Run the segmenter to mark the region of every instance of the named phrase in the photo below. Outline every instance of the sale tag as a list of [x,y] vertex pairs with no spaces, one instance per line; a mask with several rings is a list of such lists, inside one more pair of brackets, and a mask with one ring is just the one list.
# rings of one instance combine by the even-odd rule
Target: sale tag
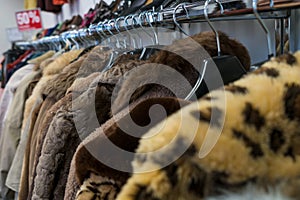
[[40,10],[38,9],[33,9],[35,10],[30,10],[20,11],[15,13],[17,23],[19,31],[24,31],[36,29],[41,29],[42,27],[42,23]]

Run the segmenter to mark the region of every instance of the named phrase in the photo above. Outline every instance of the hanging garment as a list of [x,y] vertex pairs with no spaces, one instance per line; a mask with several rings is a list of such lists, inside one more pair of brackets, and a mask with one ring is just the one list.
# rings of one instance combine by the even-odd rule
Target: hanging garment
[[[48,83],[52,78],[52,77],[61,72],[62,69],[66,66],[73,60],[78,57],[78,55],[82,52],[82,48],[81,50],[74,50],[64,53],[60,55],[53,61],[46,66],[42,62],[41,67],[43,71],[43,76],[34,89],[32,95],[26,100],[23,121],[22,134],[25,134],[25,137],[30,141],[31,134],[41,106],[43,102],[43,97],[42,95],[45,87],[47,87]],[[27,197],[28,189],[28,172],[29,174],[28,165],[28,155],[25,150],[25,154],[22,169],[21,184],[19,196],[19,199],[24,199],[24,197]],[[27,128],[27,132],[24,132],[26,123],[30,123]],[[46,63],[50,63],[47,60]]]
[[[78,191],[76,199],[80,200],[92,198],[94,196],[100,199],[114,199],[120,190],[120,189],[130,175],[128,172],[125,172],[108,167],[109,163],[114,166],[118,165],[124,169],[131,169],[130,164],[132,158],[121,152],[113,152],[107,139],[112,142],[116,146],[129,152],[134,152],[138,144],[139,134],[144,133],[137,129],[135,133],[131,132],[131,137],[124,129],[119,127],[120,124],[126,124],[128,120],[132,120],[136,122],[138,126],[147,127],[142,131],[147,131],[156,124],[174,112],[188,104],[190,102],[174,98],[149,98],[131,107],[128,111],[126,110],[122,111],[93,132],[80,144],[72,161],[71,170],[72,170],[69,176],[65,199],[75,199],[74,186],[78,188],[78,185],[72,185],[77,180],[72,180],[73,178],[77,178],[78,183],[83,183],[85,177],[90,177],[89,180],[93,179],[99,187],[97,188],[93,186],[93,184],[88,186],[83,184],[87,188],[82,187]],[[147,117],[149,113],[149,109],[153,106],[161,105],[166,112],[166,116],[159,113],[154,113],[151,118]],[[84,170],[77,164],[86,159],[90,159]],[[100,148],[98,152],[91,152],[91,147],[98,147]],[[96,188],[95,193],[89,192],[85,188],[91,189]],[[99,162],[105,160],[104,163]],[[78,174],[74,174],[76,170]]]
[[6,84],[7,80],[6,74],[7,72],[7,68],[6,68],[8,64],[12,63],[16,60],[23,54],[26,52],[22,50],[20,50],[11,49],[7,51],[3,53],[3,54],[5,58],[2,64],[2,68],[1,73],[2,74],[1,81],[1,87],[4,88]]
[[[177,71],[190,82],[190,86],[194,86],[201,70],[204,60],[218,55],[218,53],[215,34],[210,31],[208,32],[202,32],[191,37],[175,41],[171,45],[167,46],[161,51],[149,58],[149,62],[161,64],[171,67]],[[183,87],[180,82],[176,81],[170,76],[158,72],[160,67],[156,68],[149,68],[136,74],[123,84],[125,86],[120,89],[120,91],[123,95],[117,96],[114,101],[114,106],[117,110],[121,110],[124,106],[125,101],[131,93],[128,92],[128,88],[131,88],[132,83],[138,84],[143,86],[139,88],[140,93],[151,86],[144,83],[151,81],[155,83],[159,83],[162,80],[173,88],[183,88],[177,91],[181,94],[176,94],[177,97],[184,99],[188,94],[187,88]],[[230,39],[224,32],[219,32],[221,49],[224,55],[236,55],[247,72],[250,68],[250,62],[251,62],[249,54],[246,48],[239,42],[233,39]],[[162,86],[156,85],[153,87],[157,90],[167,90]],[[140,81],[140,83],[136,82]]]
[[[0,125],[1,130],[0,145],[1,150],[0,159],[0,173],[1,171],[0,182],[1,192],[2,198],[10,198],[13,194],[9,192],[8,188],[5,185],[5,183],[7,175],[13,156],[11,152],[9,151],[11,146],[12,145],[14,145],[6,141],[6,135],[2,131],[6,129],[5,124],[5,122],[9,113],[8,112],[9,109],[14,97],[16,90],[23,78],[27,75],[32,72],[33,65],[29,64],[16,72],[11,78],[10,80],[7,84],[4,91],[0,104],[0,110],[1,108],[0,117],[1,120]],[[8,151],[4,151],[6,148]]]
[[79,59],[75,61],[68,66],[50,82],[44,90],[43,95],[45,99],[39,112],[38,118],[35,124],[30,141],[28,141],[27,146],[28,150],[26,154],[30,153],[28,163],[31,175],[28,176],[30,177],[29,184],[29,191],[28,196],[32,196],[33,184],[34,178],[36,175],[36,165],[37,165],[44,139],[51,121],[53,117],[56,112],[56,110],[48,114],[47,110],[50,109],[52,104],[56,102],[63,97],[67,90],[71,85],[74,80],[80,77],[84,77],[95,71],[101,70],[106,64],[106,58],[110,55],[110,51],[108,51],[104,48],[99,46],[94,48],[89,52],[89,49],[83,56],[83,51],[80,55]]
[[[286,55],[272,59],[259,69],[222,89],[213,91],[198,101],[185,107],[179,112],[171,116],[163,123],[149,131],[139,142],[136,153],[146,153],[142,157],[136,156],[132,164],[134,174],[127,182],[116,199],[121,200],[152,199],[163,200],[184,199],[234,199],[246,199],[241,196],[246,191],[253,193],[249,199],[260,194],[268,199],[298,199],[300,195],[299,190],[300,183],[299,140],[300,112],[299,108],[300,86],[300,51],[292,55]],[[181,148],[188,149],[181,155],[176,153]],[[203,147],[208,142],[214,146],[210,146]],[[169,163],[167,159],[175,161]]]
[[[24,154],[24,150],[22,153],[20,148],[18,148],[17,153],[15,156],[13,163],[10,169],[10,172],[8,176],[11,176],[11,178],[7,180],[6,184],[11,186],[10,187],[15,191],[19,191],[19,187],[21,174],[22,164]],[[37,83],[37,80],[33,73],[32,74],[33,79],[34,78],[33,82]],[[18,112],[18,114],[22,113],[22,118],[23,116],[23,112]],[[53,51],[49,56],[53,55],[54,53]],[[42,57],[46,59],[45,55]],[[32,146],[35,144],[31,143]],[[41,72],[39,72],[39,73],[41,76]],[[40,58],[39,58],[40,60],[42,59]],[[20,140],[20,138],[17,139]],[[50,84],[49,82],[48,84]],[[21,123],[19,124],[21,125]],[[21,128],[21,126],[19,127]],[[36,60],[35,61],[36,63]],[[40,80],[40,77],[39,78]],[[24,102],[25,104],[25,101]]]
[[[109,118],[110,98],[112,92],[111,88],[125,72],[135,67],[140,63],[145,61],[131,61],[130,64],[120,66],[117,64],[107,71],[102,73],[89,87],[84,93],[71,101],[66,102],[66,105],[60,108],[52,120],[44,141],[39,162],[36,169],[37,174],[35,178],[32,198],[60,199],[64,197],[64,193],[71,161],[76,148],[80,142],[80,138],[85,137],[100,125],[94,124],[83,124],[86,123],[91,123],[86,112],[89,113],[96,109],[99,123],[102,123]],[[49,165],[49,159],[56,159],[56,165]],[[74,118],[82,120],[78,125],[74,124]],[[47,188],[41,187],[41,183],[51,186]],[[55,173],[59,170],[59,174]],[[52,183],[56,180],[56,184]],[[109,60],[109,55],[106,59]]]
[[41,92],[42,94],[43,88],[43,87],[47,85],[47,81],[50,80],[51,77],[60,72],[62,68],[63,68],[67,65],[79,55],[82,50],[71,50],[73,51],[66,52],[58,56],[45,61],[46,62],[42,63],[40,67],[42,68],[43,72],[43,76],[40,81],[33,93],[30,97],[26,102],[26,103],[24,114],[23,125],[24,127],[27,121],[28,117],[28,116],[32,109],[32,105],[33,105],[36,99],[42,99]]
[[[40,76],[40,71],[32,71],[36,65],[39,65],[42,60],[54,54],[52,50],[43,55],[32,60],[28,61],[28,65],[24,67],[26,71],[19,69],[18,72],[17,82],[19,82],[18,86],[15,89],[9,88],[9,90],[13,90],[13,98],[9,100],[10,104],[11,105],[7,105],[8,112],[4,120],[1,124],[3,124],[2,130],[1,143],[0,147],[2,152],[6,152],[5,155],[0,155],[0,166],[3,173],[7,174],[10,169],[11,163],[14,157],[15,151],[18,144],[21,131],[21,126],[23,115],[25,101],[30,94],[32,89],[31,86],[31,81],[36,78]],[[6,181],[3,177],[2,181]],[[25,76],[22,80],[22,76]],[[18,190],[13,190],[16,192]]]
[[18,59],[11,63],[10,63],[6,66],[7,70],[13,69],[18,63],[22,62],[23,58],[24,59],[32,53],[32,50],[28,50],[23,54],[18,58]]
[[[200,71],[203,60],[217,55],[217,49],[215,35],[211,32],[204,32],[191,37],[176,41],[171,45],[168,46],[163,50],[152,56],[149,60],[150,64],[144,64],[126,74],[126,75],[116,90],[117,92],[112,101],[112,106],[115,110],[115,114],[121,111],[129,105],[133,106],[142,101],[149,98],[162,97],[170,97],[185,98],[191,90],[192,86],[194,86],[199,76],[198,71]],[[230,39],[224,34],[220,33],[221,37],[222,51],[225,54],[236,55],[244,65],[246,70],[250,68],[250,57],[245,47],[240,43],[234,40]],[[75,162],[75,164],[76,169],[70,169],[75,172],[79,182],[75,183],[68,183],[68,185],[74,186],[80,184],[91,175],[90,172],[94,172],[101,175],[102,178],[107,176],[97,169],[101,169],[102,164],[98,161],[92,162],[90,166],[87,162],[81,162]],[[80,146],[74,156],[74,160],[76,161],[77,156],[83,159],[91,160],[93,156],[86,152],[83,146]],[[74,199],[75,191],[68,188],[66,196],[69,198]],[[162,64],[169,66],[172,70],[166,70]],[[82,157],[78,154],[80,151],[87,153]],[[74,180],[70,176],[68,180]],[[115,182],[120,180],[113,179]],[[102,148],[97,150],[101,152]]]
[[28,166],[29,164],[29,174],[28,176],[30,181],[29,184],[29,196],[31,196],[31,191],[33,186],[32,182],[35,175],[34,160],[36,152],[38,132],[42,131],[42,123],[46,116],[49,109],[59,100],[65,96],[66,90],[70,87],[74,80],[82,63],[86,56],[86,55],[80,57],[77,61],[73,62],[64,68],[61,73],[58,74],[51,79],[48,84],[44,89],[42,94],[44,100],[40,108],[33,130],[29,135],[30,141],[28,141],[26,149],[27,149],[26,154],[29,155]]
[[26,99],[31,95],[34,88],[40,79],[42,75],[40,69],[39,71],[35,71],[28,75],[25,80],[24,79],[18,88],[13,102],[12,103],[11,108],[15,108],[12,113],[13,113],[11,118],[13,119],[9,126],[10,130],[8,132],[14,131],[14,134],[8,134],[10,135],[14,135],[17,142],[16,145],[10,147],[12,148],[17,147],[16,152],[12,163],[8,173],[6,182],[6,186],[15,192],[19,192],[19,186],[21,174],[22,165],[24,153],[19,152],[18,146],[22,136],[21,131],[23,116],[25,104]]
[[[67,88],[67,85],[64,84],[66,80],[70,85],[73,79],[77,76],[83,76],[89,72],[93,72],[93,70],[98,70],[96,66],[102,66],[98,63],[103,56],[97,56],[95,55],[97,51],[103,52],[102,48],[97,46],[92,52],[88,54],[88,61],[83,61],[79,59],[82,64],[76,66],[76,61],[71,64],[73,69],[77,69],[80,67],[78,74],[72,72],[68,72],[68,69],[64,70],[61,74],[57,76],[57,79],[50,84],[45,85],[41,91],[44,97],[50,94],[55,98],[55,95],[62,96],[64,92]],[[32,138],[39,137],[39,133],[38,136],[33,135],[33,133],[36,133],[39,123],[34,130],[34,124],[31,125],[32,129],[29,133],[29,137],[27,143],[27,149],[25,153],[25,157],[23,167],[21,186],[20,187],[22,192],[20,192],[20,199],[26,198],[31,193],[31,189],[29,189],[33,187],[33,182],[35,174],[35,171],[32,171],[34,167],[33,166],[35,154],[33,154],[38,152],[29,150],[35,148],[35,143],[31,143]],[[63,61],[60,56],[58,61],[57,59],[53,62],[59,63]],[[49,103],[51,98],[44,99]],[[108,51],[106,55],[111,55]],[[104,66],[107,63],[103,61]],[[61,94],[56,94],[57,91]],[[42,114],[39,118],[42,119]],[[73,78],[69,77],[71,74]],[[46,94],[45,91],[49,91]],[[38,112],[37,111],[36,116],[37,117]],[[40,146],[36,148],[41,148]],[[42,130],[46,131],[47,129]],[[24,167],[26,168],[24,171]],[[53,63],[50,64],[53,65]],[[42,146],[42,144],[39,145]],[[43,104],[44,105],[45,101]],[[48,122],[49,123],[52,121]]]
[[[89,154],[88,150],[84,149],[84,145],[80,145],[77,151],[83,154],[76,153],[74,156],[75,161],[77,157],[81,157],[82,154],[86,155],[81,158],[86,157],[90,161],[82,164],[79,160],[75,164],[76,170],[72,169],[75,166],[71,166],[70,171],[75,171],[79,181],[75,183],[73,182],[68,183],[67,185],[78,186],[73,188],[68,187],[66,191],[65,199],[71,198],[69,199],[75,199],[74,194],[75,195],[77,191],[73,191],[80,186],[79,185],[83,183],[84,179],[90,176],[91,171],[101,175],[101,169],[103,169],[102,163],[98,160],[93,158],[93,156]],[[167,97],[172,97],[174,94],[170,90],[154,86],[149,88],[141,93],[143,95],[132,95],[135,97],[130,100],[131,103],[130,106],[135,107],[136,105],[144,100],[151,98]],[[146,70],[142,70],[138,76],[136,73],[131,75],[130,73],[125,75],[126,79],[122,84],[122,88],[118,91],[124,91],[124,88],[130,89],[127,84],[128,82],[134,83],[134,81],[137,77],[141,81],[149,79],[149,76],[154,74]],[[121,178],[111,179],[108,181],[114,181],[119,182],[123,183],[120,185],[123,185],[126,181],[126,176]],[[144,69],[148,69],[152,70],[154,65],[149,64],[145,64],[137,67],[137,69],[141,67]],[[101,191],[108,196],[113,195],[114,191],[113,189],[108,195],[106,191]],[[97,133],[100,138],[102,133],[101,128]],[[117,96],[123,95],[127,95],[127,94],[119,92]],[[125,165],[125,162],[120,161],[120,166]],[[181,88],[179,87],[175,93],[180,92]],[[72,181],[72,177],[69,177],[69,180]],[[193,77],[197,78],[197,73]],[[103,174],[102,178],[107,176]],[[95,120],[89,119],[93,122]],[[155,70],[151,71],[155,73]],[[97,149],[101,151],[103,150]]]

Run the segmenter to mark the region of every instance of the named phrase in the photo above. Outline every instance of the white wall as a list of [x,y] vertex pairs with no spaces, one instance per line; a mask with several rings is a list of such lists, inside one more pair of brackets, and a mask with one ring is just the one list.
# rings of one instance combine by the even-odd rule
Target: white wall
[[[15,12],[24,10],[24,1],[22,0],[0,0],[0,6],[1,4],[0,11],[0,52],[1,54],[12,46],[8,39],[6,31],[6,28],[10,28],[17,27],[15,16]],[[57,16],[54,14],[46,12],[42,12],[41,14],[43,26],[45,28],[49,28],[55,26],[56,23],[57,25]],[[32,31],[28,32],[23,32],[23,37],[28,39],[33,37],[32,36],[38,31]]]
[[[245,20],[241,21],[234,21],[212,22],[216,29],[225,32],[231,38],[236,39],[246,46],[249,52],[251,59],[251,63],[254,64],[268,59],[268,48],[267,37],[261,26],[259,24],[257,20]],[[271,34],[272,47],[272,51],[275,52],[275,20],[264,20]],[[191,30],[190,34],[195,34],[207,30],[211,30],[206,22],[196,24],[191,24]]]
[[1,53],[11,47],[10,42],[8,42],[6,33],[5,29],[8,28],[12,27],[16,27],[15,12],[23,9],[24,5],[24,2],[20,0],[8,0],[10,1],[4,0],[0,0],[0,46],[0,51]]

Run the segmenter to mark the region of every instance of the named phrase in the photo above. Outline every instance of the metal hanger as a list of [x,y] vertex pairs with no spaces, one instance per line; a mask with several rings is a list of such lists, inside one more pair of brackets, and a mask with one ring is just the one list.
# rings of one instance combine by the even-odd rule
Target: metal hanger
[[[204,6],[204,14],[205,18],[209,25],[211,29],[212,29],[215,34],[216,39],[217,47],[218,56],[221,56],[221,50],[219,36],[218,32],[214,27],[211,22],[208,16],[208,8],[207,10],[208,4],[209,4],[211,0],[206,0]],[[220,0],[215,0],[215,2],[219,4],[220,8],[221,15],[222,13],[223,15],[224,11],[222,4],[218,1]]]
[[120,48],[120,47],[119,43],[120,44],[119,40],[111,30],[113,26],[112,25],[112,21],[113,23],[115,28],[116,22],[115,24],[116,20],[112,19],[114,20],[109,20],[106,25],[105,27],[107,27],[106,29],[111,35],[113,37],[116,39],[116,44],[115,46],[113,43],[109,43],[114,45],[114,46],[112,53],[111,53],[109,61],[105,68],[104,67],[103,71],[106,71],[110,69],[114,64],[115,59],[121,54],[125,52],[127,50]]
[[181,26],[178,22],[176,18],[176,13],[177,11],[180,7],[185,11],[187,19],[190,19],[188,12],[186,8],[187,3],[181,3],[177,5],[173,11],[173,20],[174,24],[178,27],[179,30],[187,36],[189,37],[190,36]]
[[[198,89],[203,81],[205,73],[206,73],[207,65],[208,61],[206,60],[205,59],[203,64],[202,71],[197,73],[199,73],[199,74],[198,78],[195,84],[192,89],[189,93],[185,98],[185,100],[190,100],[196,93]],[[173,14],[173,19],[174,23],[179,29],[181,31],[187,36],[189,36],[189,34],[187,34],[177,21],[176,16],[176,12],[179,7],[183,7],[182,8],[185,12],[188,19],[190,18],[189,14],[186,8],[186,3],[182,3],[175,7]]]
[[[108,35],[104,32],[104,23],[108,22],[107,21],[106,19],[105,21],[101,22],[98,23],[96,29],[96,31],[101,38],[102,38],[101,40],[101,44],[105,46],[107,45],[104,43],[109,42],[109,40]],[[108,40],[105,39],[107,39],[108,37]]]
[[139,40],[139,45],[140,43],[139,47],[143,47],[144,46],[142,37],[141,36],[139,32],[141,31],[137,30],[136,29],[136,25],[139,25],[138,20],[135,18],[139,17],[139,14],[133,14],[131,20],[132,18],[132,25],[131,23],[132,30],[135,34]]
[[[253,0],[252,2],[253,12],[259,23],[263,30],[266,34],[267,35],[268,51],[268,59],[270,59],[273,55],[272,51],[271,38],[270,32],[266,25],[263,21],[258,12],[257,7],[257,2],[258,4],[257,0]],[[271,9],[274,5],[274,4],[273,0],[271,0],[270,3],[270,4]]]
[[[124,34],[120,31],[120,24],[119,26],[120,21],[125,19],[126,18],[122,16],[118,18],[117,18],[115,22],[115,28],[118,33],[118,35],[122,37],[123,39],[123,48],[127,49],[125,48],[127,48],[126,38]],[[121,43],[120,44],[121,46]]]
[[151,40],[153,45],[155,44],[155,38],[154,40],[155,36],[154,38],[148,31],[147,32],[144,26],[143,25],[143,21],[142,17],[144,16],[146,19],[146,13],[148,12],[143,11],[145,12],[141,12],[138,16],[138,20],[139,18],[138,23],[139,25],[145,34],[149,36],[150,40]]
[[[156,18],[154,16],[154,12],[151,12],[147,11],[142,13],[139,15],[139,25],[144,32],[150,37],[152,44],[153,45],[144,46],[144,47],[139,58],[141,60],[146,60],[152,55],[156,52],[163,48],[163,45],[159,45],[158,36],[157,32],[154,29],[150,20],[149,16],[150,14],[152,18],[155,22]],[[142,24],[142,16],[144,16],[147,23],[150,26],[153,33],[153,35],[152,35],[148,32],[147,32]]]
[[129,25],[128,21],[131,16],[132,15],[129,15],[124,18],[124,23],[125,23],[124,27],[129,36],[130,42],[131,40],[133,44],[133,48],[135,49],[137,48],[137,44],[133,35],[129,30],[129,28],[128,30]]
[[[217,56],[215,56],[210,59],[204,59],[204,75],[205,82],[196,82],[199,83],[197,86],[198,87],[196,91],[197,97],[200,97],[204,95],[209,92],[206,83],[215,83],[209,85],[210,87],[209,89],[216,89],[236,80],[243,76],[247,72],[237,57],[233,55],[223,55],[221,49],[220,41],[218,32],[212,24],[208,16],[207,7],[211,0],[206,0],[204,7],[204,16],[210,27],[215,34],[217,46]],[[214,1],[219,4],[220,8],[221,14],[223,14],[223,7],[219,0]],[[218,83],[215,81],[218,77],[218,74],[221,75],[223,81]],[[212,67],[206,67],[211,63]],[[218,71],[217,72],[214,66],[216,66]]]
[[146,15],[146,20],[152,31],[154,36],[154,45],[159,45],[159,42],[157,33],[154,28],[152,24],[152,21],[150,20],[150,16],[152,20],[155,21],[154,12],[155,11],[147,11],[145,17]]

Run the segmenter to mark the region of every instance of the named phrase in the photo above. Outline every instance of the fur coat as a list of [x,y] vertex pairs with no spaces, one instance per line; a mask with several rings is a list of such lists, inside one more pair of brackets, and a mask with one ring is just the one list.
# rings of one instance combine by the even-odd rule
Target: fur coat
[[48,111],[54,103],[60,100],[65,94],[67,89],[71,86],[75,79],[79,77],[83,77],[97,70],[102,70],[106,64],[106,59],[110,52],[103,53],[103,48],[99,46],[92,49],[86,49],[83,51],[81,51],[77,59],[73,60],[72,63],[67,66],[58,74],[52,77],[52,80],[46,86],[43,91],[42,95],[44,100],[41,107],[35,124],[33,129],[31,133],[30,139],[27,144],[27,150],[26,155],[28,155],[28,174],[28,192],[26,195],[31,198],[34,185],[33,183],[36,173],[36,168],[41,151],[42,145],[50,123],[56,111],[55,108],[49,115]]
[[[43,102],[43,92],[49,83],[49,82],[56,74],[60,73],[62,69],[66,66],[80,54],[83,50],[72,50],[74,51],[67,52],[61,55],[49,64],[47,60],[45,63],[41,63],[40,67],[43,71],[43,75],[42,77],[34,89],[31,96],[26,100],[23,121],[22,130],[22,134],[26,134],[28,136],[23,138],[28,141],[31,141],[32,131],[33,133],[35,123],[41,106]],[[29,169],[29,162],[30,152],[29,148],[26,148],[25,153],[22,169],[21,182],[20,186],[19,199],[26,199],[28,193],[29,175],[31,172]]]
[[[75,199],[76,191],[72,187],[76,186],[72,180],[73,177],[76,177],[77,187],[79,189],[78,184],[82,185],[76,198],[81,200],[91,198],[102,199],[106,196],[109,199],[114,199],[122,186],[126,181],[130,174],[125,171],[117,170],[106,165],[110,164],[113,166],[120,166],[125,170],[126,168],[131,169],[130,165],[132,157],[127,156],[121,152],[112,152],[109,143],[103,138],[107,137],[112,143],[120,148],[130,152],[134,152],[138,144],[138,137],[164,118],[169,115],[188,104],[190,102],[180,100],[176,98],[148,98],[138,104],[136,104],[130,108],[130,112],[127,110],[122,111],[108,121],[90,135],[81,143],[76,152],[73,159],[71,168],[76,174],[70,173],[65,199]],[[131,119],[136,122],[140,126],[146,126],[143,132],[137,130],[134,136],[130,136],[118,125],[127,123]],[[151,118],[147,118],[150,107],[159,105],[162,106],[166,113],[166,115],[162,115],[159,113],[152,115]],[[94,182],[98,185],[103,185],[103,187],[100,186],[98,192],[86,192],[93,187],[84,184],[86,177],[90,182],[88,183]],[[92,151],[95,147],[97,147],[96,151]],[[85,161],[89,159],[89,163]],[[105,160],[105,163],[100,162]]]
[[[149,58],[149,63],[153,63],[153,67],[145,67],[135,71],[134,73],[128,74],[122,83],[122,87],[118,88],[118,93],[122,94],[114,97],[114,108],[118,111],[125,107],[125,105],[130,97],[127,95],[133,95],[134,99],[149,89],[158,91],[161,90],[169,91],[170,96],[175,96],[184,99],[191,90],[203,69],[203,60],[213,57],[218,55],[215,34],[211,32],[202,32],[191,37],[174,41],[174,44],[164,47],[161,51]],[[249,69],[251,60],[247,50],[239,41],[229,38],[224,32],[219,32],[222,54],[225,55],[232,55],[237,57],[247,72]],[[135,93],[128,91],[128,88],[137,89]],[[167,66],[175,70],[166,69],[163,65]],[[177,90],[178,94],[174,94],[171,90]],[[151,83],[160,83],[158,84],[148,84]],[[131,86],[135,84],[135,88]],[[167,86],[161,86],[165,84]]]
[[158,199],[168,200],[179,199],[199,200],[246,199],[276,199],[280,200],[295,199],[300,199],[300,150],[299,146],[300,142],[299,128],[300,124],[300,51],[293,55],[289,54],[272,59],[257,70],[225,87],[211,92],[200,100],[189,105],[149,131],[139,142],[135,157],[132,163],[134,174],[127,182],[116,199],[121,200]]
[[[80,126],[86,122],[90,123],[88,118],[86,116],[96,108],[99,123],[102,123],[108,119],[110,104],[111,88],[125,72],[135,67],[143,61],[131,61],[126,64],[118,63],[109,70],[100,74],[90,85],[88,89],[82,89],[82,86],[87,84],[80,85],[83,92],[85,93],[76,92],[77,85],[73,85],[71,90],[76,90],[71,94],[72,98],[66,99],[63,105],[56,112],[49,127],[44,139],[36,168],[36,175],[34,179],[33,192],[31,198],[34,199],[63,199],[65,188],[67,180],[67,176],[72,158],[77,146],[80,142],[80,137],[85,137],[96,128],[100,125],[88,125],[81,131]],[[80,119],[82,124],[79,123],[79,127],[73,122]],[[98,62],[98,71],[101,71],[103,67],[101,67]],[[78,79],[77,84],[82,84],[82,79]],[[50,186],[45,189],[44,185]],[[96,104],[93,104],[95,98]],[[107,57],[108,59],[110,54],[109,53]],[[52,159],[55,159],[54,164]]]
[[59,73],[60,71],[80,54],[82,50],[72,50],[72,51],[64,53],[57,58],[53,60],[51,58],[48,60],[43,61],[40,66],[40,68],[43,72],[43,75],[41,79],[34,90],[32,94],[28,99],[26,102],[23,120],[23,130],[27,122],[29,116],[32,110],[33,106],[37,100],[38,99],[42,99],[42,95],[43,89],[47,86],[48,82],[54,75]]
[[[198,78],[201,67],[202,60],[211,56],[217,55],[215,43],[215,37],[213,33],[210,32],[206,33],[201,33],[191,38],[176,41],[173,45],[168,46],[162,51],[150,58],[149,62],[138,67],[125,74],[115,87],[112,102],[111,115],[116,115],[128,105],[135,107],[141,102],[146,99],[158,97],[176,97],[185,98]],[[92,159],[92,155],[88,153],[84,146],[80,146],[75,154],[71,168],[71,172],[76,173],[78,184],[82,184],[85,179],[89,180],[88,177],[99,178],[106,182],[106,174],[101,172],[100,167],[104,165],[95,159]],[[227,41],[223,47],[226,54],[236,55],[242,52],[245,54],[239,57],[248,69],[250,65],[250,58],[246,49],[241,44],[234,40],[230,40],[225,34],[221,33],[222,39]],[[71,194],[64,197],[73,199],[75,191],[65,191]],[[94,139],[104,134],[99,130],[93,137]],[[125,175],[119,183],[122,185],[129,175]],[[199,43],[205,44],[205,40],[208,40],[208,44],[204,45],[206,49],[200,46]],[[90,166],[87,162],[82,162],[86,159],[93,161]],[[112,200],[114,195],[104,191]],[[121,179],[110,178],[110,181],[116,182]],[[75,180],[69,175],[69,181],[71,182]],[[234,51],[229,48],[235,45]],[[102,151],[101,145],[97,151]],[[171,69],[167,68],[163,65],[168,65]],[[73,183],[67,183],[70,185],[77,185]],[[94,174],[101,174],[100,177]],[[134,143],[131,148],[135,148]],[[195,55],[196,51],[200,54]],[[81,155],[80,152],[86,152]],[[211,52],[210,56],[207,52]],[[75,161],[78,157],[78,162]],[[82,187],[80,191],[84,190]],[[144,118],[140,116],[142,120]],[[97,196],[99,194],[93,194]]]

